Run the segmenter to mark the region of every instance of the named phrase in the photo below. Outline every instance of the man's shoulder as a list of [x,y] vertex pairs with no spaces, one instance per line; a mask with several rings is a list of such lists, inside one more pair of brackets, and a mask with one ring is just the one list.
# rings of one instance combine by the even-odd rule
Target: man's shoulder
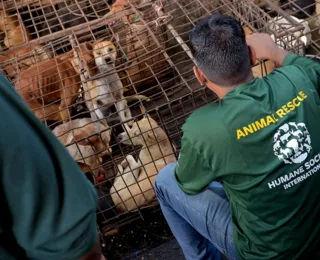
[[219,102],[215,103],[211,103],[204,106],[194,111],[187,119],[185,123],[182,128],[184,135],[190,140],[205,138],[208,134],[212,135],[217,132],[221,126],[221,121],[219,113]]
[[198,126],[194,124],[200,123],[207,122],[207,123],[213,120],[217,120],[218,118],[218,112],[217,114],[218,106],[219,106],[218,103],[210,103],[196,110],[188,117],[184,126],[187,127],[199,127],[199,124]]

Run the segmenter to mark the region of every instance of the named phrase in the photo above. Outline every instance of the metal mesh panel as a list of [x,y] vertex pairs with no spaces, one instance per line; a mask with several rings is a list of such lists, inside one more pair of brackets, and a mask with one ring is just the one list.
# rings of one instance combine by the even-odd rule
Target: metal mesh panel
[[[187,117],[197,108],[217,100],[214,94],[198,84],[193,73],[194,59],[189,49],[188,34],[195,24],[202,18],[215,12],[232,15],[250,30],[269,33],[280,46],[294,52],[318,54],[318,41],[314,35],[318,33],[317,16],[308,14],[310,6],[298,7],[293,1],[280,6],[275,1],[205,0],[131,1],[83,0],[79,1],[35,0],[3,1],[0,16],[0,68],[37,116],[48,126],[64,145],[83,170],[94,183],[99,193],[99,206],[98,219],[106,233],[137,218],[143,217],[140,209],[157,205],[153,189],[155,176],[166,164],[175,161],[180,147],[181,127]],[[284,11],[289,6],[296,13],[304,14],[311,27],[303,20],[298,20]],[[266,62],[262,61],[254,68],[261,77],[266,74]]]

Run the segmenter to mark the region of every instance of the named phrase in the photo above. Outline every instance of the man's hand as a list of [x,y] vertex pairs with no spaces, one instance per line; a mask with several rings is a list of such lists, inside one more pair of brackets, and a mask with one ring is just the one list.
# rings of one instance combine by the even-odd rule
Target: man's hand
[[273,61],[278,65],[276,66],[281,66],[283,62],[284,59],[288,53],[288,51],[282,49],[277,46],[269,35],[264,33],[256,33],[246,36],[246,39],[247,45],[251,47],[254,51],[257,59],[268,59]]

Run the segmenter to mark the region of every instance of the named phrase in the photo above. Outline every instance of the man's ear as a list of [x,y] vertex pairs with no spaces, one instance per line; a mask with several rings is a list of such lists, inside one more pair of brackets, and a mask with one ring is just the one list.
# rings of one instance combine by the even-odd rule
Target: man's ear
[[201,70],[198,66],[194,66],[193,69],[195,76],[200,84],[202,85],[200,86],[204,86],[206,82],[206,78]]
[[257,63],[256,54],[254,49],[250,46],[248,46],[250,58],[251,64],[252,67],[256,65]]

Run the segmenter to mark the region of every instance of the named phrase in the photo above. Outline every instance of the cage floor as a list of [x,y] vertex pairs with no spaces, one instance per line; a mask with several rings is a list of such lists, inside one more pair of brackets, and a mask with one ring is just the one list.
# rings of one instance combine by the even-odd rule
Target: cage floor
[[[105,245],[104,249],[104,253],[108,260],[133,259],[148,259],[141,257],[148,256],[152,257],[152,250],[161,246],[174,239],[169,227],[166,222],[158,206],[154,208],[143,209],[142,212],[145,220],[139,219],[131,224],[120,227],[119,233],[114,236],[109,236],[104,238]],[[174,258],[177,260],[185,258]],[[158,258],[147,258],[150,259],[160,259]]]

